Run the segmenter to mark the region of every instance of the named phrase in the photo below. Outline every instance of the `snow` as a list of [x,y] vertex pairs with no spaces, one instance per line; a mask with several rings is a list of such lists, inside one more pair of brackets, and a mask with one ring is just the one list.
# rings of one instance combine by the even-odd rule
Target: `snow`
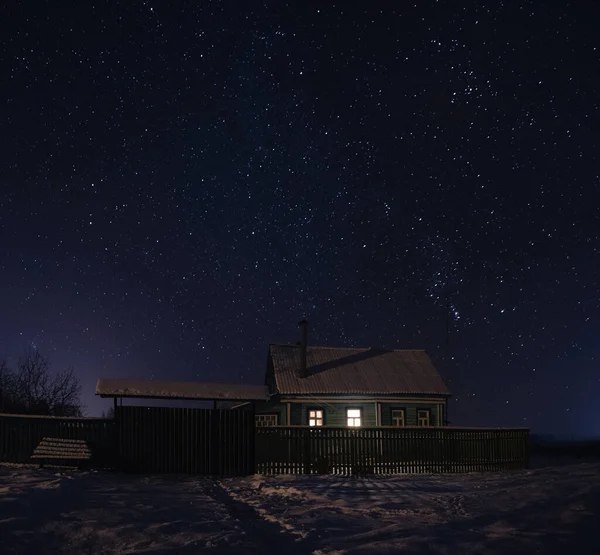
[[575,553],[579,555],[600,553],[600,462],[578,462],[504,473],[354,478],[335,476],[289,476],[216,479],[174,476],[144,476],[0,465],[0,550],[1,554],[78,553],[120,553],[143,554],[182,553],[267,553],[331,555],[335,553],[468,554]]
[[166,399],[211,400],[216,399],[239,400],[268,400],[268,387],[259,385],[198,382],[165,381],[155,380],[133,379],[99,379],[96,386],[96,394],[105,397],[132,397]]

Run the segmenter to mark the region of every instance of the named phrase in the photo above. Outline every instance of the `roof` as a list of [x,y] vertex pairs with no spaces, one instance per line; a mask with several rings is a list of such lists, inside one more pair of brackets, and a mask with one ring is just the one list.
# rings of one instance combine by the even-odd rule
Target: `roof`
[[146,380],[140,379],[99,379],[96,386],[96,395],[103,397],[120,397],[195,400],[214,400],[218,399],[246,401],[255,400],[268,400],[268,391],[267,387],[260,385],[214,383],[173,381]]
[[300,357],[300,347],[296,345],[282,345],[270,344],[269,355],[272,360],[276,385],[280,394],[419,394],[451,395],[427,353],[422,350],[380,350],[369,348],[342,348],[307,346],[307,358],[308,376],[304,378],[299,377]]

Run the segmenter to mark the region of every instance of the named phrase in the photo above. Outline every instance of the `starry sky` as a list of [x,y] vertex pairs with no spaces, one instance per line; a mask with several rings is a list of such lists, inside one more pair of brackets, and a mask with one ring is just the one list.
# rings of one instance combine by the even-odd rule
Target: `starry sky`
[[428,349],[454,394],[448,414],[453,425],[527,426],[539,433],[600,435],[600,345],[600,213],[598,209],[600,134],[600,8],[597,2],[339,2],[266,2],[8,2],[0,18],[0,188],[0,355],[13,365],[22,350],[33,346],[50,358],[57,369],[73,366],[81,380],[88,414],[98,414],[110,404],[93,396],[95,381],[102,376],[263,383],[268,342],[297,342],[299,319],[309,319],[309,343],[320,345]]

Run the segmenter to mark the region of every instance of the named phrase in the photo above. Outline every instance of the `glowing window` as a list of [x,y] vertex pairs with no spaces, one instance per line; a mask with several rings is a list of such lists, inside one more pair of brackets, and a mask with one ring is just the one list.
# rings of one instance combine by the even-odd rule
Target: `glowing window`
[[361,427],[361,409],[347,409],[347,425],[350,427]]
[[323,426],[323,411],[321,410],[309,410],[309,426]]

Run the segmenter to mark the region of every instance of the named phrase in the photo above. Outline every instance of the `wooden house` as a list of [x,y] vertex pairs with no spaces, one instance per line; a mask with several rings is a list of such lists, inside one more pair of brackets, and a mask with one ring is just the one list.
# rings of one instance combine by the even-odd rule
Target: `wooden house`
[[368,348],[343,348],[312,346],[307,344],[307,325],[305,321],[300,323],[301,341],[296,345],[271,344],[269,348],[266,375],[266,382],[269,392],[269,401],[255,405],[257,426],[294,425],[336,427],[422,426],[444,426],[447,422],[447,403],[450,393],[427,353],[422,350],[383,350]]

